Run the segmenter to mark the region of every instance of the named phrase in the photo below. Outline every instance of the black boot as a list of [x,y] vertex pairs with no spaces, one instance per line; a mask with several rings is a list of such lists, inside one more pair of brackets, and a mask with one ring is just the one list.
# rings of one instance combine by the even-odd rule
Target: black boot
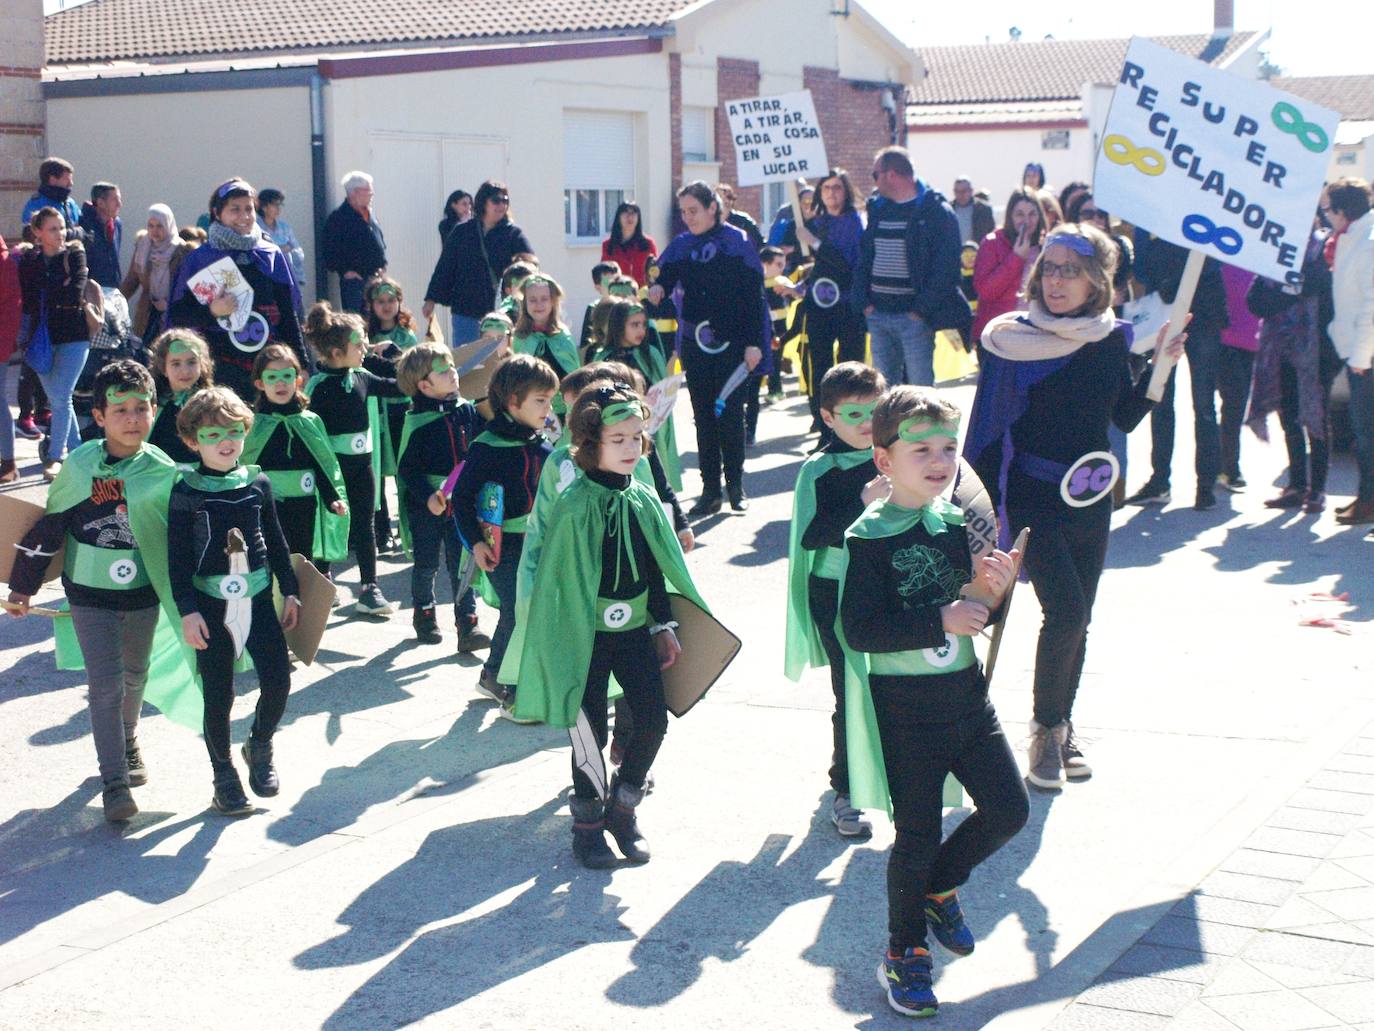
[[618,773],[613,775],[605,813],[605,829],[612,835],[621,854],[631,862],[644,863],[650,860],[649,845],[640,832],[636,821],[636,808],[645,795],[644,789],[620,782]]
[[273,749],[270,741],[260,742],[250,737],[242,747],[242,754],[249,770],[249,784],[254,793],[260,797],[269,797],[277,795],[279,791],[279,779],[273,763]]
[[413,611],[412,623],[417,639],[423,643],[433,644],[442,642],[442,636],[437,625],[436,615],[434,606],[416,607]]
[[704,492],[698,500],[687,513],[689,518],[697,518],[710,516],[719,513],[722,507],[722,499],[717,487],[717,492]]
[[456,618],[456,626],[458,634],[456,645],[457,652],[465,654],[489,648],[491,643],[490,636],[481,631],[478,624],[477,616],[474,614],[465,616],[459,614]]
[[223,815],[236,817],[247,815],[253,811],[253,807],[248,800],[237,772],[230,761],[223,764],[215,763],[214,794],[212,800],[212,809]]
[[727,488],[731,508],[734,512],[742,513],[748,510],[749,506],[749,502],[742,486],[736,485]]
[[606,842],[603,803],[597,798],[587,799],[573,796],[569,802],[573,817],[573,853],[581,865],[589,869],[607,869],[617,866],[617,859]]

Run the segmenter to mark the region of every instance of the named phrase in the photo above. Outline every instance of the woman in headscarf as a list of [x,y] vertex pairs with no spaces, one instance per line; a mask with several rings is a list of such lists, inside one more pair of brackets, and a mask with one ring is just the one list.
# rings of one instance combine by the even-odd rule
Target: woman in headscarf
[[182,259],[195,246],[179,237],[175,217],[169,206],[158,202],[149,207],[146,228],[138,232],[129,269],[119,289],[126,299],[133,302],[135,295],[139,298],[133,308],[132,328],[135,335],[149,342],[165,328],[167,310],[173,285]]

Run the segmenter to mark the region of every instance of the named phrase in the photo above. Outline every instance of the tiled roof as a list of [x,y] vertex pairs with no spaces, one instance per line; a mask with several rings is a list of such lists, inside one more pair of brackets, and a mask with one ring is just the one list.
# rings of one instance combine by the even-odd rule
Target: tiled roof
[[640,30],[666,26],[673,15],[693,4],[691,0],[339,0],[92,0],[46,17],[46,59],[47,65],[323,48],[348,49],[409,43],[568,36]]
[[1084,119],[1083,105],[1080,99],[1067,100],[1035,101],[988,104],[973,103],[909,105],[907,109],[907,125],[914,130],[941,126],[1006,125],[1042,125],[1046,123],[1078,122]]
[[1271,80],[1273,86],[1309,100],[1340,113],[1344,120],[1374,120],[1374,75],[1344,75],[1340,76],[1282,77]]
[[[920,48],[919,52],[929,75],[911,91],[914,105],[1078,99],[1085,83],[1114,84],[1119,74],[1129,42],[1128,38],[1089,40],[1054,40]],[[1154,42],[1215,65],[1231,57],[1254,37],[1254,32],[1238,32],[1219,40],[1203,34],[1156,37]]]

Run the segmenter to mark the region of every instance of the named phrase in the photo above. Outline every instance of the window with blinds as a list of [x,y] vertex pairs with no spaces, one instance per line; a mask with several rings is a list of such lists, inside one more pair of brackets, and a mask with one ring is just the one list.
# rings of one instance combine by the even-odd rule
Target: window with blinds
[[715,160],[715,108],[684,106],[682,110],[682,142],[683,160],[691,162],[709,162]]
[[597,243],[608,234],[617,206],[634,193],[635,173],[634,150],[634,115],[620,112],[566,110],[564,114],[565,236],[572,243]]

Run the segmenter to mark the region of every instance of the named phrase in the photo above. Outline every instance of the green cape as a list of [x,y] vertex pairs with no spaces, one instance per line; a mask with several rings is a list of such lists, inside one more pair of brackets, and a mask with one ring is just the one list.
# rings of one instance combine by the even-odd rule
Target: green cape
[[[542,467],[534,502],[528,515],[517,579],[516,624],[498,676],[499,683],[518,684],[522,650],[529,613],[530,599],[543,545],[544,528],[559,498],[567,488],[584,474],[571,457],[569,444],[563,443],[554,449]],[[635,478],[653,490],[652,474],[646,456],[641,458],[634,471]]]
[[655,493],[633,477],[625,490],[611,490],[586,477],[575,480],[558,500],[544,532],[543,553],[536,571],[525,635],[515,710],[518,716],[565,728],[575,725],[585,688],[596,634],[595,609],[601,579],[603,544],[610,522],[635,518],[667,583],[702,608],[707,609],[690,576],[679,543]]
[[835,453],[819,452],[809,457],[802,465],[794,490],[794,504],[788,552],[788,600],[785,639],[784,672],[789,680],[798,681],[806,667],[822,668],[830,665],[809,609],[808,585],[818,551],[802,547],[802,537],[816,515],[816,481],[834,469],[849,470],[873,458],[872,448]]
[[[835,631],[845,653],[845,714],[850,794],[852,804],[861,809],[884,809],[891,815],[892,809],[879,731],[869,685],[869,654],[853,650],[845,638],[842,619],[837,616]],[[932,530],[932,521],[961,526],[964,518],[958,508],[941,498],[920,510],[905,509],[882,500],[874,502],[846,533],[846,541],[851,537],[872,540],[902,534],[923,519]],[[945,806],[960,806],[963,801],[962,788],[952,774],[945,779],[943,802]],[[839,612],[842,608],[849,552],[846,546],[840,568]]]
[[[527,354],[542,358],[550,358],[562,371],[564,376],[582,366],[576,343],[568,332],[549,334],[533,331],[525,336],[513,336],[511,349],[518,354]],[[553,411],[561,419],[567,411],[560,392],[555,392],[553,398]]]
[[[245,464],[253,464],[278,426],[284,426],[288,434],[305,446],[324,475],[328,477],[339,499],[346,501],[346,488],[323,421],[315,414],[306,410],[288,415],[277,413],[255,413],[253,426],[246,440],[241,460]],[[311,559],[333,562],[346,560],[348,551],[349,515],[337,515],[325,504],[322,495],[317,494]]]
[[[110,476],[123,479],[129,523],[143,564],[162,604],[150,654],[145,700],[173,721],[200,731],[202,725],[203,707],[193,651],[182,639],[180,618],[170,600],[166,547],[166,516],[170,492],[178,474],[177,466],[158,448],[146,444],[134,455],[115,463],[108,463],[103,441],[89,441],[70,453],[48,491],[47,512],[62,512],[89,498],[93,478]],[[74,633],[59,647],[59,668],[71,669],[84,667]],[[63,624],[61,638],[65,638],[69,620],[58,620]]]
[[[660,350],[647,338],[637,347],[614,350],[604,347],[594,356],[596,361],[615,360],[619,361],[626,360],[645,377],[648,388],[668,377],[666,363]],[[681,467],[676,440],[674,416],[670,415],[653,436],[654,445],[658,452],[670,485],[678,492],[683,490]]]

